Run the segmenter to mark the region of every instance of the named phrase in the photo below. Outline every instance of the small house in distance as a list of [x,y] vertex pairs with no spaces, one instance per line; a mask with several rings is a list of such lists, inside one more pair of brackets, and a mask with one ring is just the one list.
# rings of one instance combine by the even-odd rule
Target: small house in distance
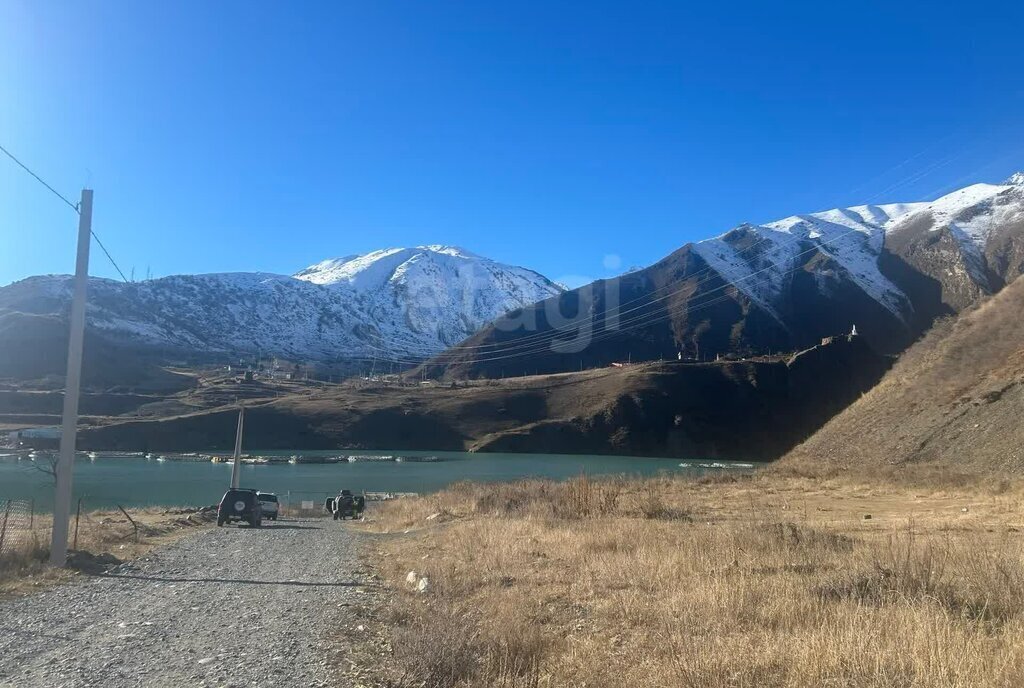
[[855,324],[853,324],[850,334],[844,335],[837,335],[825,337],[821,339],[821,345],[825,346],[834,342],[841,338],[845,338],[847,341],[851,341],[859,335]]

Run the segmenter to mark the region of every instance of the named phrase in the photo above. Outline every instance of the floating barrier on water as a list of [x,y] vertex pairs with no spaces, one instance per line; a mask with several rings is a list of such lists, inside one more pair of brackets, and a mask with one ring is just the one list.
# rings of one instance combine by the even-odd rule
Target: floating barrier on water
[[364,495],[367,501],[387,501],[402,498],[418,497],[420,493],[412,492],[365,492]]
[[430,463],[444,460],[437,456],[412,456],[390,455],[352,455],[347,457],[347,461],[351,463],[360,462],[391,462],[402,463],[406,462],[413,463],[419,463],[423,462]]
[[754,464],[750,463],[742,463],[734,462],[730,463],[716,462],[703,462],[699,463],[687,462],[679,463],[680,468],[727,469],[750,469],[754,468]]
[[292,456],[287,462],[291,464],[334,464],[346,461],[345,457],[338,456],[330,457],[304,456]]
[[[442,457],[434,455],[415,456],[366,454],[361,455],[311,456],[294,455],[288,456],[273,456],[243,455],[240,459],[241,463],[247,465],[269,465],[289,463],[294,465],[311,464],[319,465],[328,464],[343,464],[360,462],[379,463],[431,463],[445,461]],[[232,464],[232,456],[191,452],[159,454],[150,452],[98,451],[76,452],[80,458],[87,458],[93,461],[97,459],[128,458],[142,458],[164,462],[207,462],[217,464]],[[13,453],[8,456],[23,457],[33,460],[56,453],[43,450],[33,450],[29,452]]]

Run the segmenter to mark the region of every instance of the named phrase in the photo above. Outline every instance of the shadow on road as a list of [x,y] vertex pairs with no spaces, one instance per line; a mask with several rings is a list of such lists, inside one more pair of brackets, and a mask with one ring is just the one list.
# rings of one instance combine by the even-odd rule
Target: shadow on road
[[256,585],[311,587],[373,587],[364,583],[352,582],[323,582],[290,580],[282,581],[266,581],[246,579],[219,578],[207,577],[182,577],[151,575],[98,573],[93,576],[99,578],[137,580],[157,582],[186,583],[190,582],[199,583],[210,583]]

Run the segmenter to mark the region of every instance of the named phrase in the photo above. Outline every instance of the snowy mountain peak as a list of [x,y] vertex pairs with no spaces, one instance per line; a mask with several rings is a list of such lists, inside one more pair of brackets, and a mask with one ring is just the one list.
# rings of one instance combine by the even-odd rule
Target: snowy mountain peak
[[[299,359],[330,360],[381,357],[418,358],[432,355],[465,339],[499,316],[561,293],[564,289],[532,270],[502,264],[454,246],[434,245],[409,248],[392,248],[324,260],[291,276],[262,273],[234,273],[174,276],[128,284],[96,279],[90,280],[89,323],[92,329],[146,345],[193,351],[220,352],[263,351]],[[68,276],[33,277],[0,290],[0,313],[6,310],[44,315],[62,313],[69,299],[71,280]]]
[[946,230],[959,244],[967,270],[976,283],[986,286],[983,251],[993,228],[1006,226],[1021,211],[1019,203],[1008,192],[1024,183],[1024,173],[1017,173],[1001,185],[979,183],[957,190],[930,202],[854,206],[792,216],[760,225],[744,224],[722,235],[696,244],[695,250],[710,266],[765,310],[779,318],[794,274],[816,255],[828,266],[815,273],[824,290],[842,280],[853,284],[900,319],[908,317],[910,310],[907,295],[882,272],[879,261],[888,236],[923,226],[932,231]]
[[482,257],[462,247],[456,246],[436,244],[418,246],[417,248],[423,250],[445,255],[468,258],[477,259]]
[[293,275],[297,279],[322,285],[345,285],[362,290],[379,288],[386,283],[407,281],[410,275],[435,271],[447,272],[456,277],[465,278],[474,272],[511,273],[546,286],[551,282],[535,272],[518,267],[501,264],[460,247],[447,245],[424,245],[408,248],[387,248],[360,255],[353,255],[325,260],[304,269]]
[[[505,312],[560,294],[565,289],[537,273],[524,268],[502,264],[459,247],[439,244],[402,248],[387,248],[365,254],[325,260],[294,274],[295,279],[327,288],[359,312],[357,320],[367,323],[371,329],[389,332],[403,332],[411,335],[401,348],[410,353],[433,352],[455,344]],[[389,334],[385,339],[393,342],[401,337]]]

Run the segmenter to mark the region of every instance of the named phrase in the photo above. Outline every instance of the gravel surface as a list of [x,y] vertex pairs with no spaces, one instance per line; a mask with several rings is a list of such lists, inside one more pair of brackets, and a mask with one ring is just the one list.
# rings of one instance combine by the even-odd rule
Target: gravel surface
[[232,527],[205,529],[107,573],[31,595],[0,602],[0,686],[32,687],[81,686],[344,686],[348,682],[328,667],[331,656],[346,653],[344,634],[352,634],[364,588],[351,534],[338,522],[318,519],[266,522],[262,528]]

